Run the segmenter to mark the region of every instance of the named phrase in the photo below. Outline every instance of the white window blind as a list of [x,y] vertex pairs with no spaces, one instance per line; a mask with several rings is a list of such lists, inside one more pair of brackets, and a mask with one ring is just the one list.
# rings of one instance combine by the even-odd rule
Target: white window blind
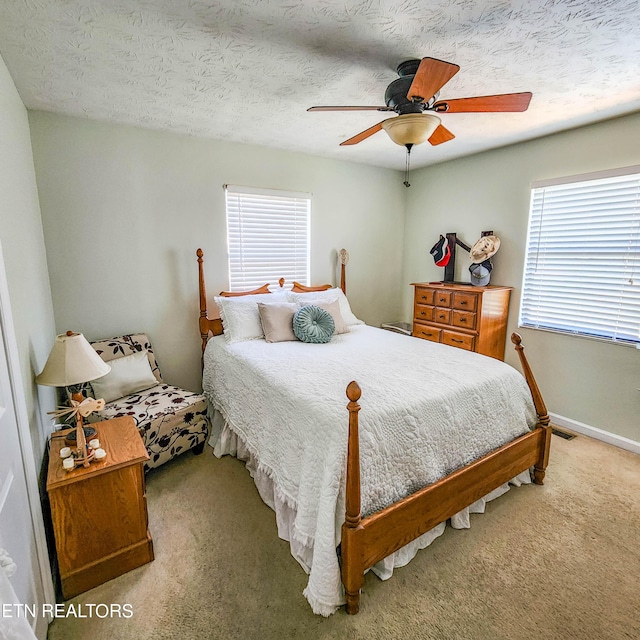
[[309,234],[311,195],[307,194],[225,185],[228,240],[229,270],[229,285],[231,291],[251,290],[267,283],[274,284],[282,277],[290,284],[293,280],[309,285]]
[[525,327],[549,330],[628,344],[640,344],[640,167],[631,167],[612,176],[611,172],[571,178],[532,188],[528,237],[519,325]]

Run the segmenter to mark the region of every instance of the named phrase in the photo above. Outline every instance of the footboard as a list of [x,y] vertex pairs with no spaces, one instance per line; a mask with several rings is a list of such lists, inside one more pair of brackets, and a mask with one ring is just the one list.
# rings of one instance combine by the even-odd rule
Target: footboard
[[519,334],[514,333],[511,338],[519,354],[525,378],[531,391],[538,418],[535,429],[466,466],[394,504],[365,518],[361,517],[358,417],[361,389],[354,380],[347,388],[349,423],[346,487],[346,511],[341,540],[342,578],[346,594],[346,612],[355,615],[359,609],[359,599],[365,571],[376,563],[449,518],[528,468],[534,467],[534,483],[542,484],[548,462],[551,431],[545,405],[526,358]]

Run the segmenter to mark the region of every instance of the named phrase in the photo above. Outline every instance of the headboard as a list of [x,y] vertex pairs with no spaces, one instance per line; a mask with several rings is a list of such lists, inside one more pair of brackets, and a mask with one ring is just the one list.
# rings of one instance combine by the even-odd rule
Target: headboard
[[[204,271],[204,253],[200,247],[196,252],[198,265],[199,281],[199,296],[200,308],[199,325],[202,342],[202,349],[203,355],[210,335],[216,336],[223,333],[222,321],[219,317],[209,318],[207,307],[207,302]],[[346,266],[349,257],[346,249],[342,249],[337,253],[341,266],[341,278],[340,287],[346,295]],[[227,297],[231,297],[270,293],[268,283],[254,290],[239,292],[230,292],[222,291],[219,295]],[[330,283],[318,286],[306,286],[294,281],[292,289],[293,292],[304,292],[323,291],[333,287]],[[278,283],[281,288],[285,283],[284,278],[280,278]]]

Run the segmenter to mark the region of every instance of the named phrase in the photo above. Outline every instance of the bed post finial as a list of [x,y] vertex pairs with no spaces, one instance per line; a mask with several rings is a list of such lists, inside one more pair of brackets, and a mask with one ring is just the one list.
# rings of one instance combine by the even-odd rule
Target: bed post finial
[[360,408],[358,401],[361,396],[361,390],[357,382],[351,381],[347,387],[346,394],[349,400],[347,407],[349,414],[349,424],[347,462],[345,506],[345,521],[342,527],[341,552],[342,562],[342,580],[345,588],[346,598],[346,610],[348,614],[358,614],[359,606],[360,590],[364,581],[364,571],[361,565],[362,546],[359,539],[363,529],[361,523],[360,465],[359,454],[358,415]]
[[531,392],[538,419],[537,425],[545,430],[545,436],[542,443],[539,458],[534,467],[534,483],[539,484],[543,484],[545,474],[548,463],[551,438],[551,433],[550,420],[545,403],[525,354],[521,335],[514,331],[511,336],[511,340],[519,356],[524,376]]

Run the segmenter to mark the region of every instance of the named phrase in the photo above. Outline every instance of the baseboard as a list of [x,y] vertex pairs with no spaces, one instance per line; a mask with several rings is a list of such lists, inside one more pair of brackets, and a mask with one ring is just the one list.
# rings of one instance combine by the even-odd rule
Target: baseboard
[[635,441],[625,437],[617,435],[563,416],[549,412],[549,414],[552,424],[572,431],[613,445],[635,453],[640,454],[640,442]]

